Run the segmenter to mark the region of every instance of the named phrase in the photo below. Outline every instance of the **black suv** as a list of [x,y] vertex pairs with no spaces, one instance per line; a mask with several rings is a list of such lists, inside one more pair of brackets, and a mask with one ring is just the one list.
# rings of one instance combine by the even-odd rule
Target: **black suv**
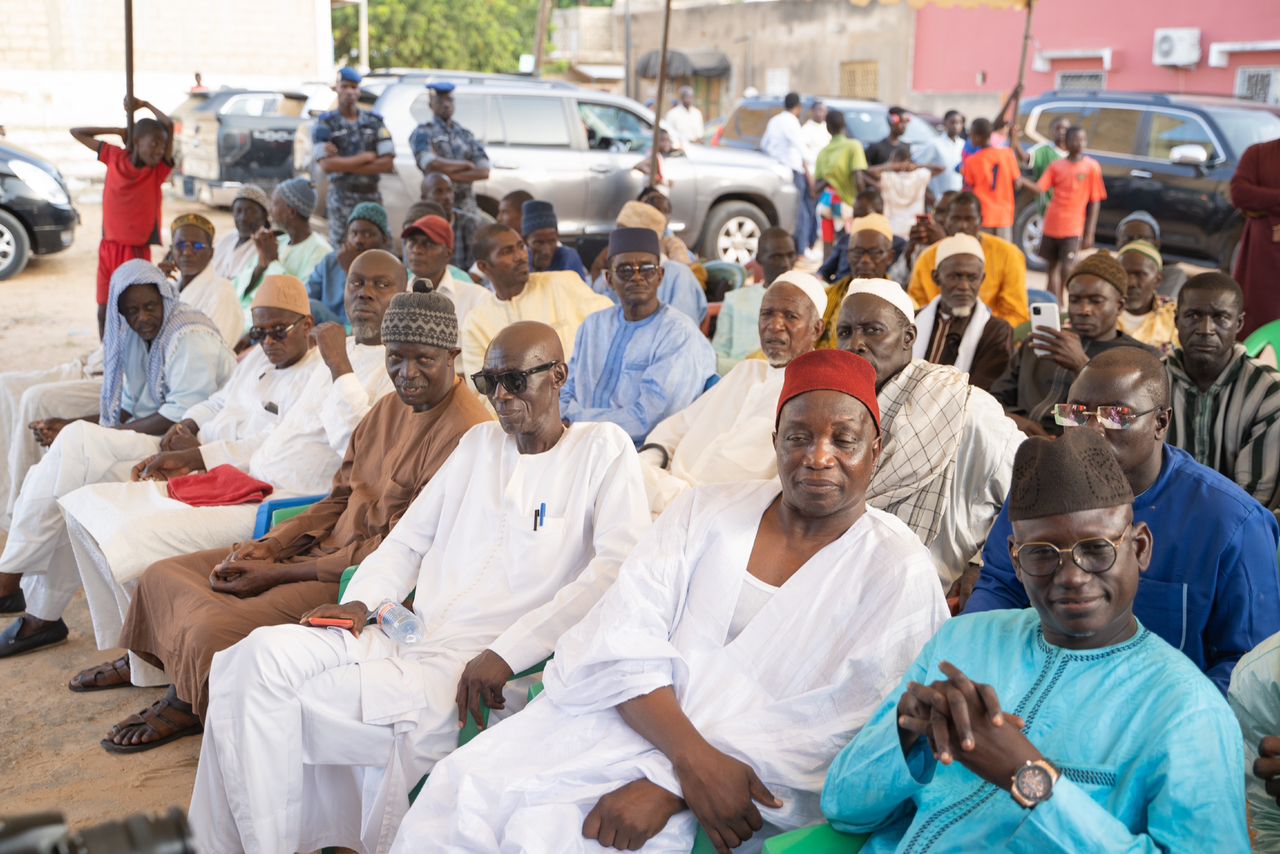
[[0,140],[0,281],[15,276],[23,270],[32,254],[42,255],[62,251],[72,244],[79,216],[73,205],[65,182],[55,166],[35,153]]
[[[1123,216],[1137,209],[1151,212],[1161,224],[1163,248],[1166,255],[1230,270],[1242,229],[1241,215],[1230,204],[1228,184],[1245,149],[1254,143],[1280,138],[1280,118],[1274,105],[1216,96],[1061,90],[1044,94],[1021,105],[1019,122],[1024,129],[1023,143],[1028,147],[1051,139],[1051,124],[1060,117],[1087,129],[1089,154],[1101,164],[1108,198],[1101,205],[1097,233],[1099,244],[1114,243],[1116,225]],[[1041,216],[1029,193],[1021,195],[1014,230],[1015,240],[1034,265],[1042,266],[1034,254],[1041,232]]]

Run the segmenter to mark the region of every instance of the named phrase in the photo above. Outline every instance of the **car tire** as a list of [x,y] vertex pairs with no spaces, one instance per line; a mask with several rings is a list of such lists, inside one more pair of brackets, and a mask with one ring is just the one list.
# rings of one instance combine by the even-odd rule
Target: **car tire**
[[0,210],[0,280],[8,279],[17,275],[26,267],[31,251],[30,239],[23,225],[16,217],[4,210]]
[[732,200],[718,203],[712,207],[708,213],[698,248],[699,254],[710,259],[736,263],[744,266],[755,258],[761,234],[772,225],[766,214],[755,205],[744,201]]
[[1025,254],[1028,269],[1042,271],[1047,270],[1047,264],[1036,254],[1043,231],[1043,216],[1034,202],[1033,202],[1022,205],[1015,220],[1013,231],[1014,243]]

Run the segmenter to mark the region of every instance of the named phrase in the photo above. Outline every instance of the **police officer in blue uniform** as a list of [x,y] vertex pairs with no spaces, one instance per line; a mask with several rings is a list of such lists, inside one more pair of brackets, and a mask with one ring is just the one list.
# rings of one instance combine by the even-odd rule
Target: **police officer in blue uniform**
[[472,183],[489,178],[490,162],[484,148],[471,131],[452,121],[454,110],[453,92],[455,85],[447,81],[439,81],[426,84],[431,91],[430,102],[433,119],[416,127],[410,138],[410,145],[417,164],[424,174],[439,172],[447,174],[454,184],[456,205],[460,209],[477,215],[481,213],[476,203]]
[[357,109],[362,76],[352,68],[345,67],[340,71],[337,83],[338,109],[321,114],[312,132],[316,163],[328,175],[327,208],[330,244],[335,248],[341,248],[351,210],[363,201],[381,204],[382,198],[378,188],[379,174],[393,172],[394,142],[380,114]]

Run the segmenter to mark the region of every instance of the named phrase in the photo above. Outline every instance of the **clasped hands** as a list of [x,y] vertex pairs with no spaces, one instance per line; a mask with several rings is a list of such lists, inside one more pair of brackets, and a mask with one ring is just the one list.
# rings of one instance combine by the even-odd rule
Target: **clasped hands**
[[927,685],[911,682],[897,705],[897,718],[900,741],[904,756],[908,755],[922,737],[927,739],[935,759],[945,765],[958,762],[978,776],[1004,790],[1009,792],[1013,776],[1027,761],[1044,758],[1024,734],[1025,722],[1019,717],[1002,710],[995,690],[991,685],[976,683],[949,662],[941,662],[940,669],[947,678]]

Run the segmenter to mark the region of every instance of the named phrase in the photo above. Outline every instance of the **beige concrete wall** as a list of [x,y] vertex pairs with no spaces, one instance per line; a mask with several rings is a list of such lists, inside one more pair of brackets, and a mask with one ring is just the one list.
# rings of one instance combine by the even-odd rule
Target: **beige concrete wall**
[[[167,110],[181,103],[199,70],[207,87],[234,86],[295,87],[305,81],[327,80],[333,75],[332,42],[328,0],[134,0],[135,94]],[[43,151],[74,175],[84,166],[91,174],[97,167],[85,163],[65,130],[72,125],[118,125],[123,123],[124,67],[123,3],[118,0],[0,0],[0,118],[13,142]]]
[[[721,111],[726,113],[748,85],[767,92],[770,69],[787,69],[787,88],[805,93],[832,96],[840,93],[840,64],[845,61],[876,61],[879,65],[879,100],[890,102],[904,100],[910,89],[915,14],[906,3],[890,6],[875,4],[862,8],[853,6],[846,0],[778,0],[754,3],[694,2],[675,3],[670,34],[671,49],[714,48],[729,56],[732,73],[722,88]],[[660,47],[662,15],[655,3],[632,0],[634,51],[636,58]],[[613,6],[615,33],[623,29],[622,3]],[[641,81],[641,100],[653,95],[654,81]]]

